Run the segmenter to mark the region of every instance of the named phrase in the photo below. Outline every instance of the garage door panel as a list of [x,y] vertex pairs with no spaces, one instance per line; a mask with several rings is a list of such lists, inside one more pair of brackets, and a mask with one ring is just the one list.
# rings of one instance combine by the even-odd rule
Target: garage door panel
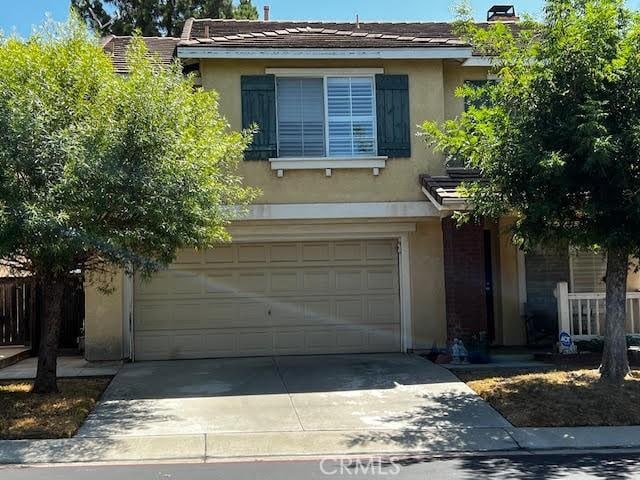
[[235,278],[234,290],[239,293],[245,292],[250,294],[253,293],[263,293],[268,291],[268,286],[269,278],[267,272],[239,272]]
[[325,298],[323,299],[315,299],[311,301],[308,300],[304,302],[304,325],[312,326],[320,324],[326,324],[331,323],[332,317],[332,302],[330,298]]
[[302,248],[302,262],[326,262],[330,260],[330,252],[331,244],[324,242],[326,243],[314,244],[304,244]]
[[304,345],[305,339],[305,333],[303,329],[287,330],[281,330],[277,329],[274,334],[275,339],[274,340],[275,352],[282,354],[299,352],[301,345]]
[[272,302],[269,304],[268,311],[270,312],[268,322],[274,326],[281,326],[300,325],[303,314],[304,305],[299,300],[295,299],[281,299],[277,302]]
[[336,283],[336,288],[338,292],[346,292],[353,291],[358,292],[364,290],[364,271],[361,269],[343,269],[335,271]]
[[274,351],[273,332],[268,330],[263,331],[247,331],[237,335],[238,350],[248,355],[270,355]]
[[388,348],[394,348],[397,344],[399,349],[399,326],[389,325],[379,326],[368,329],[367,333],[368,337],[368,344],[373,347]]
[[350,240],[335,242],[296,242],[254,245],[245,244],[227,245],[202,252],[189,251],[181,252],[177,262],[145,284],[136,283],[134,312],[136,359],[190,358],[284,354],[395,351],[400,349],[399,295],[397,253],[394,240]]
[[236,249],[230,245],[226,245],[224,246],[220,246],[213,249],[205,250],[204,255],[204,263],[211,263],[216,264],[225,263],[230,264],[234,263],[235,256],[234,254]]
[[271,273],[270,278],[270,291],[275,292],[295,292],[299,291],[301,283],[300,279],[301,275],[300,272],[294,271],[276,271]]
[[136,276],[136,292],[137,298],[143,298],[146,296],[151,296],[168,295],[171,287],[171,282],[170,273],[167,271],[163,271],[156,274],[150,279],[142,279],[138,276]]
[[[267,324],[267,313],[268,305],[262,302],[241,302],[241,303],[231,303],[231,314],[225,316],[219,315],[212,316],[213,322],[209,322],[209,327],[213,327],[212,323],[215,322],[214,328],[227,328],[240,327],[244,328],[253,327],[264,328]],[[215,310],[218,304],[214,303],[209,305],[210,309]]]
[[197,333],[179,333],[172,336],[173,350],[184,356],[195,355],[205,351],[205,344],[204,337]]
[[306,347],[311,351],[316,350],[329,351],[329,352],[336,348],[337,338],[335,328],[324,328],[315,330],[311,329],[306,331],[305,339]]
[[366,277],[366,290],[380,290],[395,291],[397,288],[397,271],[394,269],[370,269],[366,271],[365,279]]
[[362,348],[367,345],[367,337],[366,330],[362,328],[357,328],[349,327],[347,328],[341,328],[337,329],[337,343],[338,347]]
[[397,296],[389,295],[383,296],[371,296],[366,298],[367,312],[366,318],[369,323],[381,324],[388,323],[399,323],[399,305]]
[[204,278],[201,274],[193,272],[176,271],[171,273],[171,293],[179,295],[184,294],[201,294],[203,291]]
[[297,263],[300,255],[299,249],[299,244],[294,243],[290,244],[275,244],[270,246],[270,263],[276,263],[280,264],[287,263],[293,264]]
[[334,245],[334,259],[337,261],[361,261],[363,258],[363,242],[357,241],[359,242],[336,242]]
[[203,334],[204,342],[204,352],[216,352],[216,355],[224,356],[225,355],[232,355],[238,352],[237,347],[237,331],[228,331],[210,332],[210,331]]
[[136,311],[136,330],[152,330],[176,328],[173,324],[172,312],[163,305],[153,304],[138,304]]
[[333,282],[332,279],[334,273],[328,270],[322,271],[304,271],[302,278],[302,288],[304,291],[319,292],[327,292],[331,290]]
[[238,247],[238,263],[267,263],[267,246],[263,245],[243,245]]
[[193,249],[183,249],[178,252],[175,259],[174,265],[188,265],[199,264],[203,263],[204,257],[203,252]]
[[397,257],[397,252],[396,248],[395,243],[384,241],[383,242],[377,241],[366,242],[366,258],[374,260],[387,260],[394,261]]

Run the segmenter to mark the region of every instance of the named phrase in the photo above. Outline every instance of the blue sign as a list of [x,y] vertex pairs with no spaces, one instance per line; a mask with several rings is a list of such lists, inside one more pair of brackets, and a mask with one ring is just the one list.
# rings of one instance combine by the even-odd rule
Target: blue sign
[[561,346],[566,348],[570,348],[573,344],[571,336],[565,331],[561,331],[559,335],[559,341]]

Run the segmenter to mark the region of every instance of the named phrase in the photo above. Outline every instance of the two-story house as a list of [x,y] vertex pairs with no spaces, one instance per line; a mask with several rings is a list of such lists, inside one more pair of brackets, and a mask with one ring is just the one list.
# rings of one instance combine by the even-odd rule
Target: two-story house
[[[237,356],[407,351],[445,345],[450,338],[484,332],[497,345],[524,345],[527,286],[540,287],[535,277],[527,278],[527,261],[532,272],[546,271],[540,304],[548,308],[555,279],[547,275],[550,255],[526,258],[504,234],[509,218],[457,227],[450,213],[466,206],[454,188],[473,172],[446,169],[442,157],[431,150],[417,134],[423,120],[443,120],[457,116],[466,107],[453,92],[466,81],[486,81],[490,64],[456,36],[450,23],[361,23],[188,20],[181,38],[161,40],[164,54],[169,47],[188,69],[199,71],[202,88],[218,91],[220,109],[234,130],[257,125],[259,129],[240,169],[246,183],[263,191],[256,203],[230,226],[233,242],[208,251],[181,251],[174,263],[147,283],[123,275],[117,279],[114,294],[104,295],[90,285],[86,291],[86,357],[91,360],[129,357],[138,360]],[[121,55],[126,39],[111,38],[114,55]],[[158,40],[146,40],[152,50]]]

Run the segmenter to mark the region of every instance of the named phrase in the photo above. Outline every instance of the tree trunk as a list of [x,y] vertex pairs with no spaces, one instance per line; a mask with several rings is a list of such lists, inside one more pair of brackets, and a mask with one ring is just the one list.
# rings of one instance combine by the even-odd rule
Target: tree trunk
[[620,249],[610,249],[607,253],[606,284],[606,315],[603,356],[600,371],[602,380],[610,383],[619,385],[623,383],[624,379],[629,372],[629,367],[627,351],[625,323],[626,319],[626,288],[628,269],[628,251]]
[[43,294],[43,310],[41,318],[41,329],[37,370],[36,377],[32,391],[41,394],[53,393],[57,392],[57,358],[65,283],[62,278],[54,278],[44,281],[42,286]]

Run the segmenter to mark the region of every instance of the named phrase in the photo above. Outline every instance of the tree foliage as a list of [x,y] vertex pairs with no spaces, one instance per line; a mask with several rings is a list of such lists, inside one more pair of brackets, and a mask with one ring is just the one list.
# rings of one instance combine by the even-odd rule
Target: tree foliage
[[13,268],[28,272],[34,280],[44,282],[48,292],[56,290],[48,286],[63,282],[77,269],[87,274],[111,271],[115,267],[135,270],[148,275],[172,261],[177,249],[185,247],[207,248],[229,239],[225,226],[232,213],[231,205],[244,205],[255,195],[235,172],[250,136],[242,132],[231,132],[225,119],[218,114],[217,93],[195,88],[190,77],[184,77],[178,64],[169,69],[147,53],[143,41],[135,40],[129,50],[130,75],[116,75],[110,60],[97,43],[89,39],[80,20],[69,25],[49,28],[25,42],[13,37],[0,42],[0,260]]
[[479,169],[486,182],[464,186],[477,215],[495,217],[508,214],[516,216],[512,232],[523,247],[569,243],[581,248],[601,248],[610,258],[607,276],[607,327],[625,319],[612,321],[615,309],[610,303],[613,293],[609,291],[617,275],[626,275],[626,261],[623,273],[615,270],[615,258],[640,255],[640,20],[638,13],[627,10],[622,0],[547,0],[543,23],[526,21],[517,25],[497,23],[487,27],[474,25],[467,17],[460,20],[459,29],[479,53],[493,56],[497,81],[476,88],[468,86],[459,89],[458,94],[474,100],[489,99],[482,105],[472,106],[458,118],[439,124],[427,121],[422,127],[428,141],[446,154],[463,160],[469,168]]
[[258,18],[257,9],[252,5],[251,0],[240,0],[238,4],[234,5],[232,0],[72,0],[72,5],[87,23],[91,29],[103,36],[108,34],[121,35],[131,35],[137,32],[144,36],[169,36],[180,37],[185,21],[189,18],[229,18],[254,20]]

